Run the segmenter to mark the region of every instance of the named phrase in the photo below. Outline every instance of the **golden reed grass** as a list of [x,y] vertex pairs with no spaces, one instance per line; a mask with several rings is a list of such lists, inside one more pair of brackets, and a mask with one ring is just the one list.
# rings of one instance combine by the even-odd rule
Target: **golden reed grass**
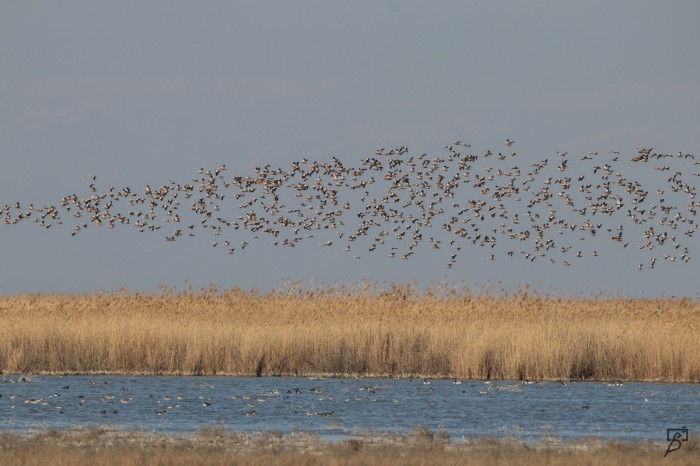
[[434,290],[419,292],[410,285],[393,285],[386,289],[372,283],[304,291],[296,284],[270,292],[206,289],[177,291],[163,287],[160,293],[103,292],[91,294],[28,294],[0,296],[0,370],[9,373],[69,373],[279,375],[339,375],[551,380],[619,380],[700,382],[700,301],[666,297],[649,299],[560,297],[522,290],[498,295],[465,291],[438,292]]

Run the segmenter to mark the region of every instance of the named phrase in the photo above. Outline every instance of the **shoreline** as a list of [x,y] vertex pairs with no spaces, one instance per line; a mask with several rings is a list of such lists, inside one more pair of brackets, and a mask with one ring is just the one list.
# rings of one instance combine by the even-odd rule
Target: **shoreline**
[[[503,382],[527,384],[562,383],[562,384],[581,383],[621,384],[626,383],[651,384],[657,383],[662,384],[698,384],[698,381],[672,381],[661,378],[645,380],[601,379],[586,379],[572,380],[550,379],[501,379],[493,378],[488,380],[480,379],[471,379],[455,377],[444,377],[432,375],[413,375],[409,374],[403,375],[379,374],[338,374],[320,373],[298,374],[267,374],[258,376],[254,374],[236,374],[232,373],[198,374],[162,373],[97,371],[87,372],[43,372],[29,373],[7,372],[0,371],[0,375],[4,379],[0,383],[30,383],[32,378],[45,376],[50,377],[87,377],[91,376],[98,377],[176,377],[199,378],[205,377],[222,378],[298,378],[314,380],[333,379],[379,380],[383,379],[400,380],[417,380],[450,381],[461,383],[474,383]],[[7,379],[16,376],[17,380]]]
[[[88,464],[96,462],[103,464],[227,464],[241,462],[247,464],[401,464],[481,464],[485,462],[500,464],[590,464],[594,465],[623,464],[656,465],[668,447],[663,442],[611,441],[593,438],[562,442],[554,438],[535,444],[528,444],[517,441],[475,437],[455,441],[442,433],[419,428],[406,435],[388,435],[372,432],[359,433],[352,438],[335,442],[324,440],[313,434],[296,432],[286,435],[276,432],[232,432],[219,427],[203,428],[191,435],[168,436],[141,431],[100,427],[90,428],[49,429],[30,433],[0,433],[0,462],[5,460],[16,464]],[[674,464],[690,464],[697,460],[698,441],[684,442],[680,450],[673,453]]]

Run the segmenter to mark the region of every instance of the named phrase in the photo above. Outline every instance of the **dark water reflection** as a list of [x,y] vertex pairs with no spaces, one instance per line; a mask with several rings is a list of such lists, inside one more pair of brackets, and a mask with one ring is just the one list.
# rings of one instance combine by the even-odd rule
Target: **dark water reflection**
[[691,433],[700,431],[700,386],[695,384],[626,383],[618,385],[590,382],[563,385],[559,383],[525,384],[517,382],[465,382],[380,379],[346,379],[193,377],[52,376],[36,376],[23,383],[16,377],[6,377],[0,385],[0,430],[24,432],[39,428],[62,428],[70,426],[101,426],[134,427],[165,434],[186,434],[206,426],[217,425],[233,431],[279,431],[285,433],[296,431],[316,433],[325,438],[342,438],[364,430],[405,434],[417,426],[446,431],[453,440],[476,436],[514,437],[524,441],[536,441],[551,437],[567,440],[583,437],[597,437],[605,439],[665,441],[666,428],[687,427]]

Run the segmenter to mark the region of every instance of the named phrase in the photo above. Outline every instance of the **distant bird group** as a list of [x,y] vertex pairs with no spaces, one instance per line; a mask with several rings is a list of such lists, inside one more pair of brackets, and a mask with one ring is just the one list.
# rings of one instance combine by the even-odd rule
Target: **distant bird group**
[[[515,141],[506,138],[503,151],[488,150],[478,155],[470,151],[471,146],[459,140],[445,146],[441,156],[411,155],[405,145],[389,150],[382,148],[360,160],[358,166],[347,166],[336,157],[326,162],[303,160],[292,162],[289,169],[273,168],[267,163],[248,176],[225,177],[226,165],[210,170],[200,168],[190,183],[169,181],[166,185],[136,191],[129,188],[98,190],[94,174],[87,183],[88,193],[64,196],[57,205],[23,206],[18,202],[0,207],[0,216],[4,224],[32,221],[47,229],[56,224],[69,224],[73,237],[92,225],[113,228],[127,224],[143,232],[164,232],[165,241],[173,242],[208,230],[214,237],[210,244],[232,255],[244,251],[249,242],[267,237],[274,246],[293,247],[310,238],[321,247],[339,247],[360,259],[362,253],[383,254],[392,259],[409,259],[421,244],[446,255],[446,268],[453,268],[464,245],[486,248],[488,260],[519,256],[530,262],[542,260],[567,266],[584,257],[600,257],[607,241],[626,249],[635,236],[639,242],[633,247],[654,252],[635,268],[654,269],[659,261],[686,263],[692,258],[683,241],[695,235],[697,210],[696,187],[688,181],[700,173],[688,173],[697,163],[692,153],[662,154],[650,148],[639,148],[633,156],[622,157],[618,150],[603,154],[593,152],[571,159],[565,151],[539,159],[513,152]],[[621,167],[648,181],[644,182],[622,175]],[[583,243],[595,245],[585,250]]]

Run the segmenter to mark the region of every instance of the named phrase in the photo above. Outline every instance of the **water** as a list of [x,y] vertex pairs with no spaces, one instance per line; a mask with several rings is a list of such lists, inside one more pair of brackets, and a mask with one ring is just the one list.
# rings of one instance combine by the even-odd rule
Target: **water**
[[4,378],[0,386],[0,430],[26,432],[36,429],[78,426],[108,426],[143,429],[164,434],[186,434],[207,426],[220,426],[233,431],[262,432],[266,431],[315,433],[326,439],[344,439],[360,432],[407,433],[418,427],[445,431],[454,440],[482,436],[516,439],[527,442],[536,442],[546,438],[569,440],[585,437],[596,437],[604,439],[666,441],[666,429],[687,427],[691,435],[700,429],[700,385],[689,384],[626,383],[619,385],[592,382],[563,384],[558,383],[524,384],[517,382],[493,382],[433,380],[428,383],[420,380],[329,378],[324,379],[294,378],[66,376],[37,376],[24,383],[17,376]]

